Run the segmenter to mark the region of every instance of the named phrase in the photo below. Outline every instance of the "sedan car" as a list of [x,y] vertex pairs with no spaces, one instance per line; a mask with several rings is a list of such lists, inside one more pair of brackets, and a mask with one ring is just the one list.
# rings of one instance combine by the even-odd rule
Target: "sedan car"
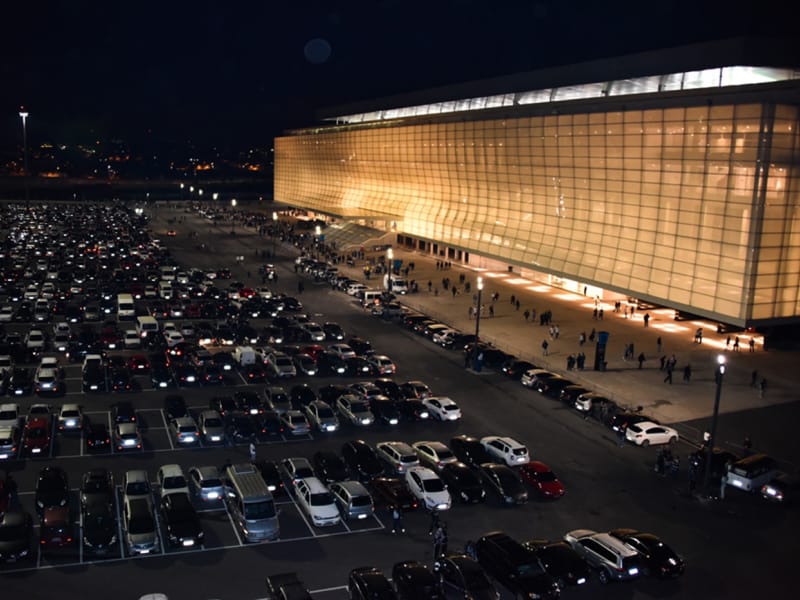
[[405,475],[405,480],[408,487],[411,492],[420,502],[424,506],[429,510],[448,510],[451,506],[452,500],[449,492],[443,482],[434,471],[425,467],[417,466],[412,466],[407,469]]
[[679,435],[676,429],[649,421],[642,421],[638,423],[629,424],[626,431],[626,439],[631,442],[637,445],[646,447],[650,445],[661,444],[672,444],[678,440]]
[[447,464],[458,460],[453,453],[444,443],[436,441],[420,441],[412,444],[412,446],[422,464],[438,472]]
[[374,421],[374,416],[370,410],[368,402],[364,399],[353,394],[347,394],[338,398],[336,402],[337,409],[341,417],[348,421],[352,424],[358,426],[370,426]]
[[86,472],[82,475],[80,491],[80,502],[82,507],[102,505],[112,505],[116,494],[112,474],[109,470],[102,468],[95,468]]
[[338,430],[340,426],[338,418],[331,407],[326,403],[320,400],[314,400],[305,407],[305,413],[310,425],[318,431],[323,432],[334,432]]
[[103,503],[82,506],[82,539],[85,551],[95,555],[104,555],[112,551],[116,547],[118,526],[115,512],[112,505]]
[[69,499],[69,489],[66,472],[58,466],[47,466],[40,471],[35,490],[35,505],[38,513],[42,514],[45,509],[52,507],[62,507],[67,506]]
[[392,585],[399,600],[446,600],[437,577],[424,565],[416,561],[404,561],[394,565],[392,571]]
[[310,431],[309,423],[304,414],[298,410],[290,410],[278,415],[284,427],[284,430],[294,436],[308,435]]
[[484,463],[492,462],[492,458],[486,451],[478,438],[465,435],[461,435],[453,438],[449,441],[449,446],[459,461],[473,467],[477,467]]
[[442,421],[455,421],[461,418],[462,414],[460,409],[456,403],[448,397],[440,396],[428,397],[423,400],[423,405],[426,407],[432,418]]
[[37,417],[27,420],[22,436],[22,452],[24,456],[42,456],[49,453],[51,442],[51,423],[49,419]]
[[370,356],[367,360],[372,369],[373,372],[379,375],[394,375],[396,372],[396,366],[388,356],[375,354]]
[[178,445],[192,445],[200,442],[200,432],[193,418],[189,416],[185,416],[169,420],[169,434]]
[[369,444],[362,440],[352,440],[345,443],[342,447],[342,455],[351,472],[363,480],[368,480],[381,475],[384,471],[383,465],[375,451]]
[[0,519],[0,561],[7,562],[14,562],[20,559],[30,556],[32,546],[33,528],[33,521],[31,515],[20,510],[5,512]]
[[127,423],[119,423],[114,426],[114,448],[118,451],[137,449],[142,449],[142,439],[136,422],[129,422]]
[[59,432],[80,432],[83,427],[83,415],[80,405],[71,403],[69,404],[64,404],[59,413],[57,427]]
[[322,450],[316,452],[313,456],[311,461],[316,474],[325,483],[347,480],[349,476],[346,463],[335,453],[331,451]]
[[445,591],[458,597],[473,600],[499,600],[500,596],[497,590],[489,579],[482,567],[472,558],[464,554],[450,554],[440,559],[438,571],[441,583]]
[[564,590],[567,586],[579,586],[587,583],[590,576],[590,569],[586,562],[570,545],[563,541],[532,540],[524,543],[526,547],[534,551],[548,574],[556,581],[560,589]]
[[635,550],[640,555],[643,569],[645,574],[661,578],[673,578],[682,575],[685,569],[685,561],[658,537],[653,534],[641,532],[633,529],[620,528],[609,531],[609,535],[613,536]]
[[162,498],[161,509],[162,521],[168,543],[174,547],[193,547],[203,543],[204,534],[200,520],[188,494],[184,492],[172,493]]
[[487,486],[495,491],[505,505],[517,505],[526,503],[528,499],[528,493],[517,473],[507,466],[503,464],[491,463],[482,463],[479,468],[479,472],[484,481]]
[[463,503],[479,503],[485,500],[486,494],[479,475],[472,469],[462,462],[447,462],[438,473],[453,498]]
[[522,479],[531,486],[542,496],[546,498],[559,498],[563,496],[565,492],[564,486],[561,482],[547,465],[539,461],[532,461],[519,467],[519,473]]
[[188,477],[193,494],[203,502],[214,502],[221,501],[224,496],[224,487],[217,467],[211,466],[194,466],[189,468],[188,473]]
[[387,507],[397,507],[404,511],[415,510],[419,505],[417,498],[410,492],[407,486],[402,479],[394,477],[375,477],[367,484],[376,503],[382,504]]

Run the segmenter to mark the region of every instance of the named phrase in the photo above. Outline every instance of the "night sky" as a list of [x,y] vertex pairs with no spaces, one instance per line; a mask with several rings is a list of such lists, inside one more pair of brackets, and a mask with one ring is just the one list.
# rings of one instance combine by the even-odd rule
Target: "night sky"
[[284,128],[312,124],[314,108],[629,52],[747,34],[789,33],[799,22],[782,11],[791,3],[687,0],[445,0],[217,1],[141,0],[132,2],[75,0],[42,2],[31,0],[4,7],[0,35],[0,149],[7,151],[21,144],[20,104],[30,109],[29,134],[32,144],[46,140],[70,142],[112,136],[138,143],[152,140],[228,146],[263,145]]

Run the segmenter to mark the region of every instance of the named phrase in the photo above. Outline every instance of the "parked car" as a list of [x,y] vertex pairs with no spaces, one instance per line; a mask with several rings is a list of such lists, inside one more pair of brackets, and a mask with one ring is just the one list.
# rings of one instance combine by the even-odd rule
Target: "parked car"
[[419,466],[414,466],[408,468],[405,472],[405,481],[411,492],[420,502],[427,509],[440,511],[447,510],[451,507],[452,501],[450,494],[444,483],[434,471],[425,467]]
[[342,451],[343,458],[351,473],[358,476],[360,480],[369,480],[382,474],[384,470],[383,465],[374,449],[369,444],[362,440],[351,440],[343,444]]
[[584,585],[589,581],[590,571],[588,564],[570,545],[563,541],[533,540],[523,543],[526,547],[534,551],[548,574],[554,578],[562,591],[568,586],[577,586]]
[[496,492],[505,505],[517,505],[526,503],[528,500],[528,493],[518,474],[505,464],[489,463],[484,463],[479,466],[479,472],[485,484]]
[[340,513],[343,519],[348,520],[358,520],[365,519],[374,513],[373,498],[361,482],[348,480],[332,482],[329,488],[339,508]]
[[326,403],[320,400],[314,400],[305,407],[305,413],[309,422],[312,427],[321,432],[334,432],[338,430],[340,426],[339,420],[331,407]]
[[452,554],[439,558],[438,567],[438,572],[442,586],[448,598],[453,594],[457,597],[472,600],[499,600],[500,596],[497,590],[479,563],[471,557],[464,554]]
[[397,595],[400,600],[446,600],[437,577],[424,565],[416,561],[404,561],[394,564],[392,571],[392,585]]
[[547,465],[539,461],[532,461],[519,466],[519,473],[522,479],[536,490],[540,496],[556,499],[562,497],[565,492],[565,488],[561,482]]
[[492,462],[492,458],[486,451],[478,438],[473,437],[466,435],[460,435],[450,439],[449,446],[458,460],[474,468],[478,468],[481,464]]
[[458,460],[453,453],[444,443],[436,441],[421,441],[412,443],[412,446],[422,464],[438,472],[448,463],[456,462]]
[[348,477],[347,463],[334,452],[326,450],[319,450],[312,457],[312,465],[317,476],[324,482],[345,481]]
[[617,538],[607,533],[598,533],[594,531],[585,529],[579,529],[568,532],[563,539],[594,568],[601,583],[607,583],[613,580],[629,580],[638,578],[641,574],[641,558],[638,552]]
[[449,462],[444,464],[439,473],[442,480],[446,485],[452,497],[462,503],[476,503],[485,501],[486,494],[480,477],[475,471],[465,464],[461,462]]
[[545,570],[535,552],[503,532],[493,532],[481,537],[475,545],[477,560],[483,569],[517,598],[530,598],[553,599],[560,597],[559,588],[555,581]]
[[305,511],[314,526],[330,526],[338,524],[341,519],[335,500],[325,485],[317,477],[306,477],[295,482],[296,497],[299,505]]
[[351,600],[396,600],[397,596],[392,588],[390,583],[384,574],[378,569],[374,567],[360,567],[350,571],[348,578],[348,583],[347,588]]
[[495,436],[486,436],[481,439],[481,443],[488,454],[495,460],[509,466],[516,466],[530,462],[528,450],[526,446],[511,437]]
[[376,503],[382,504],[387,507],[397,507],[404,511],[415,510],[419,505],[417,498],[412,495],[402,479],[395,477],[375,477],[367,484]]
[[663,444],[674,444],[678,439],[679,435],[677,431],[673,428],[648,421],[642,421],[637,423],[632,423],[628,425],[625,435],[627,440],[639,446],[646,447],[650,445]]
[[200,520],[190,498],[188,493],[181,492],[179,493],[172,493],[162,497],[161,506],[161,519],[164,527],[166,540],[173,547],[193,547],[197,545],[202,545],[204,534]]
[[425,398],[422,403],[427,409],[432,418],[442,421],[455,421],[460,419],[462,415],[461,411],[457,404],[449,397],[439,396]]

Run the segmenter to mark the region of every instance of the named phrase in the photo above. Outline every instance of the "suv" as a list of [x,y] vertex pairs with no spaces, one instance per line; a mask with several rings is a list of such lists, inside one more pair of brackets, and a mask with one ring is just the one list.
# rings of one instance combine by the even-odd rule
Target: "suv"
[[123,510],[125,532],[128,549],[131,554],[147,554],[159,550],[158,537],[152,503],[148,499],[125,496]]
[[329,526],[338,524],[341,520],[336,503],[330,492],[317,477],[309,477],[298,480],[295,485],[296,495],[299,503],[308,515],[315,526]]
[[157,473],[157,481],[161,489],[161,498],[174,493],[184,493],[189,494],[189,485],[181,467],[177,464],[168,464],[160,467]]
[[413,448],[405,442],[395,441],[387,441],[376,444],[376,450],[379,457],[388,464],[395,473],[402,474],[406,472],[408,468],[415,466],[419,466],[419,460]]
[[396,597],[386,576],[378,569],[374,567],[362,567],[351,570],[348,579],[348,591],[352,600],[370,600],[379,599],[388,600]]
[[330,491],[334,498],[338,506],[342,516],[345,520],[356,519],[364,519],[373,514],[374,510],[373,500],[366,488],[361,482],[347,480],[349,481],[334,482],[329,487]]
[[516,597],[525,598],[559,598],[560,591],[554,579],[547,574],[542,564],[534,551],[524,546],[503,532],[492,532],[480,538],[475,547],[477,560],[486,573],[499,582]]
[[628,580],[638,578],[641,572],[639,553],[623,542],[607,533],[598,533],[591,530],[578,529],[568,532],[563,539],[598,572],[598,578],[601,583],[607,583],[612,580]]
[[528,450],[524,445],[510,437],[488,436],[480,439],[482,445],[490,456],[500,462],[509,466],[516,466],[522,464],[528,463],[530,459]]

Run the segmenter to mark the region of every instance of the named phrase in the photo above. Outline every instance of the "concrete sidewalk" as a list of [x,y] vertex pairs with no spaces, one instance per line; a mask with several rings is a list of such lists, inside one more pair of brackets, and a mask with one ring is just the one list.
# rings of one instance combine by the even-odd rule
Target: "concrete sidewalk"
[[[717,357],[723,354],[727,360],[720,412],[740,411],[796,400],[800,352],[764,352],[758,342],[754,353],[749,351],[749,336],[741,334],[739,353],[726,348],[727,335],[717,334],[714,323],[703,321],[674,321],[672,309],[636,310],[627,318],[622,311],[615,313],[613,304],[598,302],[604,313],[603,320],[593,318],[595,299],[519,278],[514,273],[474,270],[455,265],[447,270],[439,270],[433,257],[395,248],[393,255],[407,266],[412,261],[416,266],[407,279],[416,281],[420,292],[400,297],[401,302],[468,333],[475,333],[475,320],[468,315],[477,291],[477,275],[483,276],[482,304],[485,308],[480,321],[480,337],[520,358],[561,374],[630,407],[642,406],[647,413],[668,424],[711,416],[716,385],[714,379]],[[592,329],[610,333],[606,356],[607,371],[593,371],[595,348],[588,340]],[[361,262],[354,267],[340,266],[340,270],[372,287],[380,287],[383,278],[364,279]],[[567,372],[567,356],[581,351],[586,354],[586,370]],[[560,331],[558,339],[551,339],[547,326],[539,325],[539,315],[550,310]],[[663,382],[667,372],[660,370],[660,356],[668,358],[674,354],[677,360],[671,384]],[[766,378],[768,384],[762,398],[759,388],[751,386],[753,371],[757,371],[757,381]],[[442,280],[445,276],[457,285],[460,293],[454,296],[443,289]],[[624,347],[630,343],[634,346],[633,359],[624,360]],[[471,285],[472,291],[466,294],[459,278],[462,273]],[[703,327],[702,343],[692,342],[697,327]],[[691,367],[690,382],[683,381],[683,371],[688,362]],[[494,317],[488,316],[494,292],[500,295],[494,305]],[[548,356],[542,356],[541,344],[546,338],[549,344]],[[525,309],[536,312],[536,319],[524,320]],[[637,359],[641,352],[647,357],[640,371]],[[520,303],[519,309],[509,301],[513,294]],[[579,342],[582,332],[588,339],[582,346]],[[650,318],[646,328],[644,316],[647,312]],[[662,341],[660,354],[657,345],[659,336]]]

